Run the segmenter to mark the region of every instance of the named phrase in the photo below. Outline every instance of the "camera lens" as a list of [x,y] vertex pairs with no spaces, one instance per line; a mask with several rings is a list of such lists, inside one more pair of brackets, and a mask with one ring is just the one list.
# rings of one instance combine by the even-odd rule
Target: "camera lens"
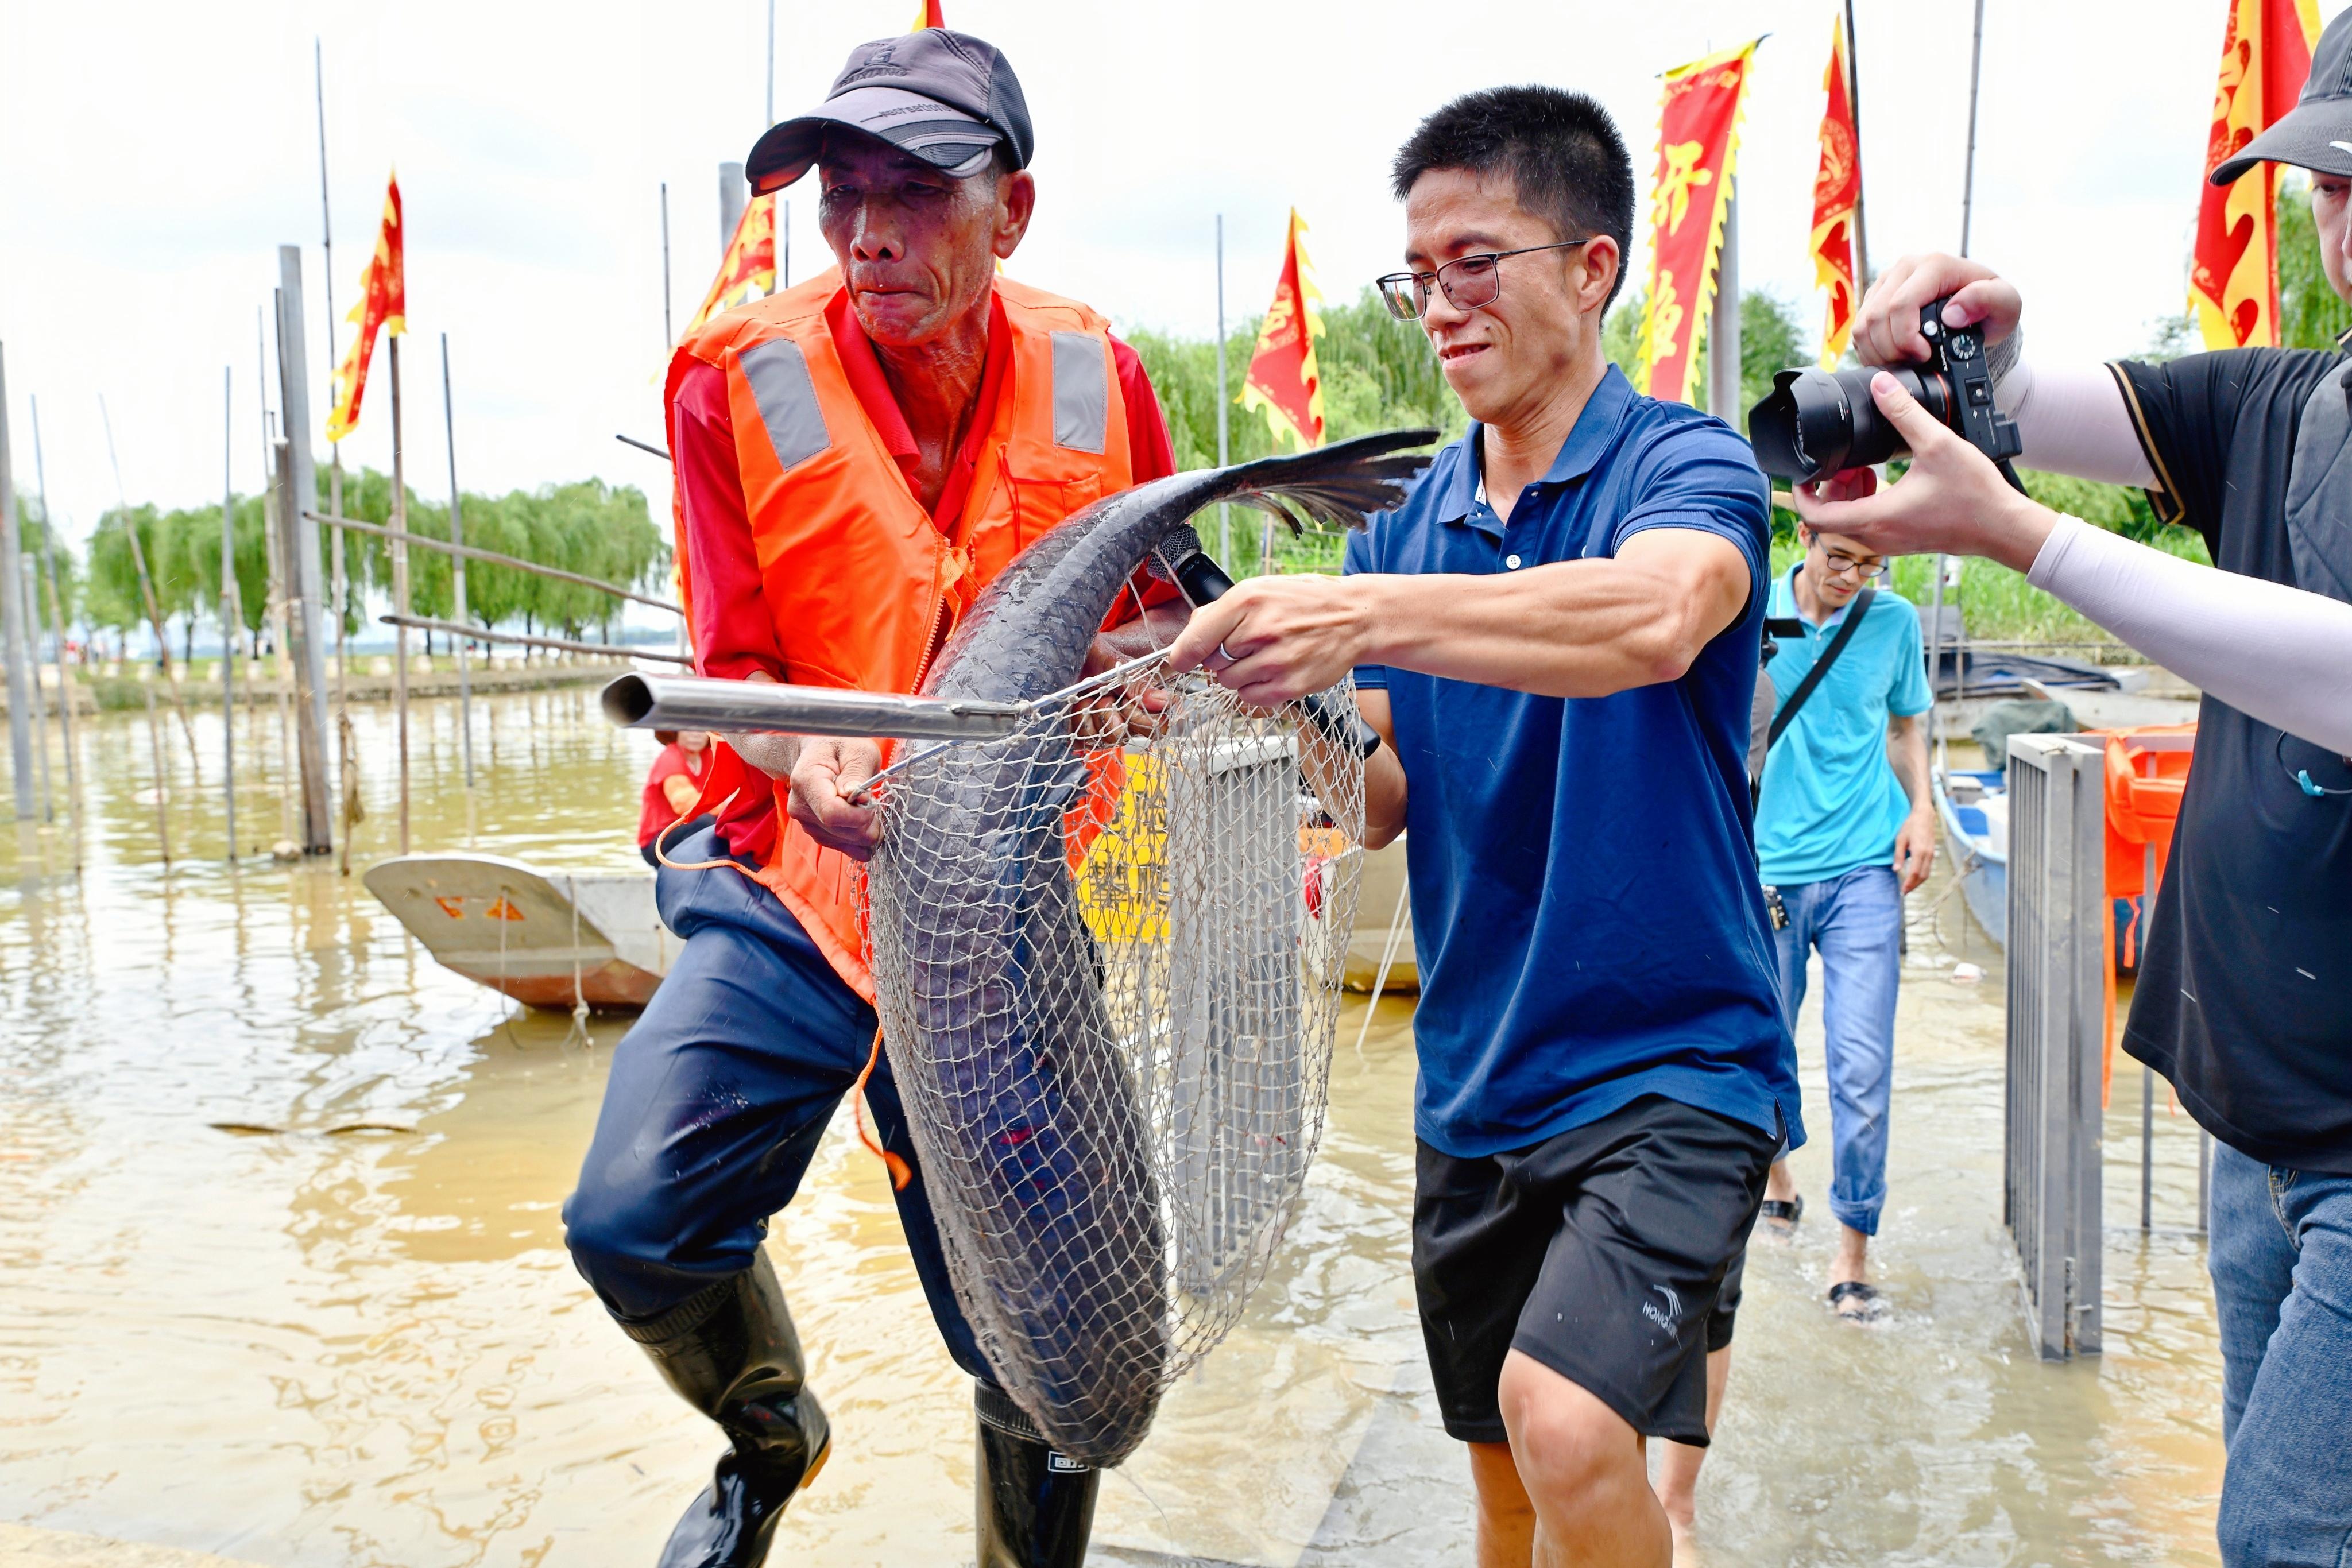
[[[1838,371],[1792,370],[1778,372],[1773,390],[1749,413],[1749,434],[1759,465],[1769,474],[1803,484],[1843,469],[1873,465],[1908,451],[1898,434],[1879,411],[1869,391],[1875,369],[1857,368]],[[1888,371],[1937,421],[1950,424],[1954,413],[1948,381],[1939,373],[1898,366]]]

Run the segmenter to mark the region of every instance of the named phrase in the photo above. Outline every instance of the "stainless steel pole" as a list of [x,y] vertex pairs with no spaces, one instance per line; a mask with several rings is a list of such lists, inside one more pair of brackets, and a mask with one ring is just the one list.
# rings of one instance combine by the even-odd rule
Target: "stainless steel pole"
[[1711,313],[1708,338],[1709,372],[1708,412],[1740,430],[1741,380],[1740,280],[1738,264],[1739,200],[1736,186],[1727,204],[1717,269],[1717,285]]
[[[1217,309],[1216,378],[1218,462],[1220,468],[1229,465],[1229,413],[1227,388],[1223,232],[1223,215],[1216,216],[1215,239],[1216,302]],[[1233,558],[1232,525],[1229,504],[1219,504],[1220,536],[1219,563],[1230,567]]]
[[314,855],[332,852],[334,838],[331,804],[333,793],[325,758],[329,715],[321,614],[325,597],[319,531],[300,517],[318,504],[316,475],[310,440],[310,420],[307,390],[307,356],[301,305],[302,268],[299,246],[279,246],[283,302],[279,324],[282,434],[289,454],[289,595],[294,613],[294,647],[307,821],[306,848]]
[[36,809],[26,628],[23,623],[23,596],[16,581],[20,564],[19,528],[9,450],[4,359],[0,361],[0,641],[4,639],[15,817],[19,822],[34,819]]
[[[440,340],[444,380],[445,427],[449,465],[451,544],[463,547],[462,502],[457,478],[454,441],[454,409],[446,335],[443,333]],[[471,789],[474,784],[470,724],[469,662],[467,638],[453,637],[460,700],[460,748],[465,789]],[[453,588],[453,621],[461,625],[467,622],[466,557],[452,555]]]
[[676,345],[672,320],[672,291],[668,209],[667,198],[667,183],[660,183],[660,211],[665,355]]
[[748,189],[743,164],[739,162],[728,162],[719,164],[719,198],[720,255],[722,259],[734,236],[748,199]]
[[236,590],[234,542],[233,444],[233,372],[224,366],[224,496],[221,518],[220,591],[219,597],[224,732],[223,741],[226,858],[233,863],[237,858],[234,734],[236,653],[234,643]]
[[[407,557],[403,535],[405,531],[405,497],[403,434],[400,336],[391,336],[388,342],[393,448],[393,492],[391,507],[393,592],[395,613],[404,618],[410,614]],[[408,627],[396,626],[394,692],[398,755],[399,850],[403,855],[410,852],[410,760],[408,696]]]

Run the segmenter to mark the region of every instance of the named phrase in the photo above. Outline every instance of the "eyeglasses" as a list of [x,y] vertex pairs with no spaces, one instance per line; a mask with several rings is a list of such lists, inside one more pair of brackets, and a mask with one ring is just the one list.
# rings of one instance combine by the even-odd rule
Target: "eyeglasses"
[[1456,309],[1470,310],[1494,304],[1500,292],[1499,262],[1507,257],[1543,251],[1574,248],[1588,244],[1591,237],[1496,253],[1481,253],[1460,257],[1429,273],[1403,272],[1383,276],[1375,282],[1391,314],[1401,320],[1417,320],[1424,314],[1433,285]]
[[1852,577],[1858,582],[1866,583],[1882,580],[1887,575],[1888,564],[1884,559],[1859,560],[1824,550],[1822,560],[1825,574],[1833,577]]

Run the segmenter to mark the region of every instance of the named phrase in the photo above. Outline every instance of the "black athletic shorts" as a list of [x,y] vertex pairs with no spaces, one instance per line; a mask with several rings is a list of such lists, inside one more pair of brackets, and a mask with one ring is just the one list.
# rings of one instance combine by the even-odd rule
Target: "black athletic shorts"
[[1657,1096],[1644,1096],[1609,1116],[1517,1152],[1465,1160],[1418,1145],[1412,1256],[1421,1317],[1445,1430],[1460,1441],[1507,1442],[1497,1383],[1508,1351],[1516,1349],[1593,1393],[1643,1435],[1705,1446],[1705,1354],[1729,1343],[1745,1249],[1780,1139],[1748,1124]]

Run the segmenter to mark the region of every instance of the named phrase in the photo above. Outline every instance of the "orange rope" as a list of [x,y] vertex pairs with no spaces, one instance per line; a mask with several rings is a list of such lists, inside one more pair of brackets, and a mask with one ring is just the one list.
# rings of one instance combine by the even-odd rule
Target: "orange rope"
[[888,1171],[894,1190],[903,1191],[912,1180],[911,1168],[903,1158],[882,1146],[868,1133],[864,1117],[865,1095],[868,1082],[879,1061],[883,1037],[882,1030],[877,1026],[869,1052],[868,1059],[858,1077],[853,1090],[853,1110],[859,1138],[866,1147],[884,1163]]

